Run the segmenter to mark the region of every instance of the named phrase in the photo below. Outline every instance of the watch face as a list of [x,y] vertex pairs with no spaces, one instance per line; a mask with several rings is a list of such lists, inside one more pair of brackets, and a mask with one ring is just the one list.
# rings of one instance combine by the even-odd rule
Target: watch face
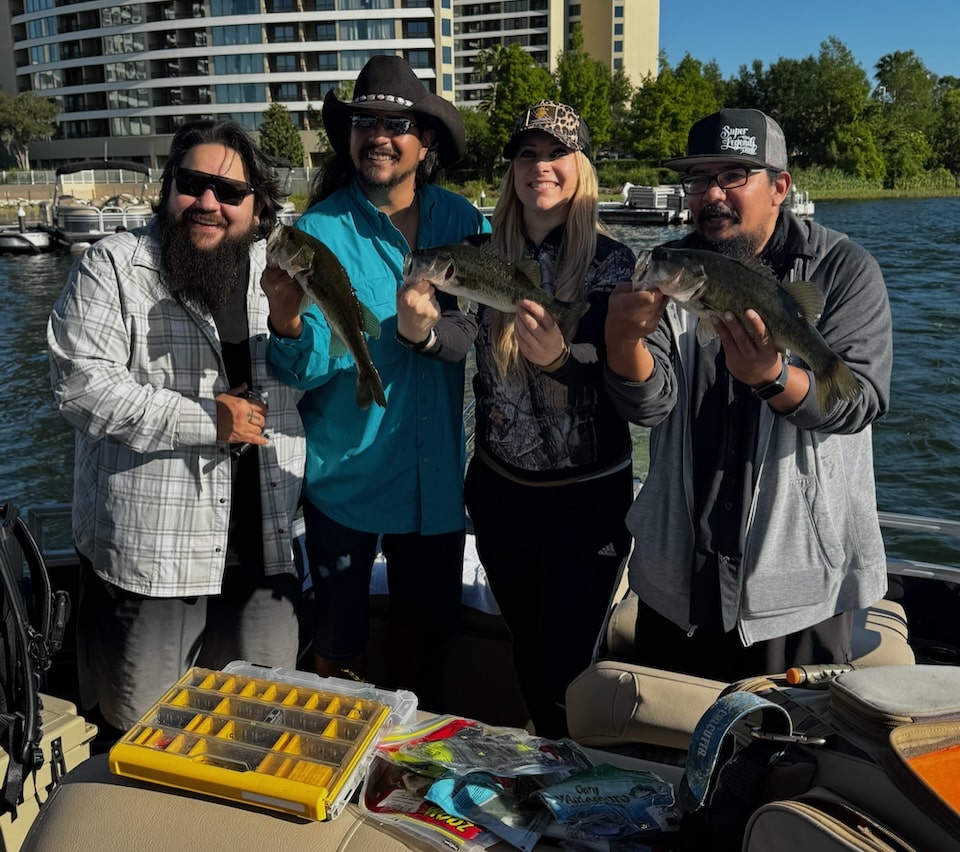
[[789,374],[789,366],[785,356],[782,359],[782,369],[780,375],[777,379],[760,386],[752,389],[752,393],[761,400],[766,400],[784,391]]

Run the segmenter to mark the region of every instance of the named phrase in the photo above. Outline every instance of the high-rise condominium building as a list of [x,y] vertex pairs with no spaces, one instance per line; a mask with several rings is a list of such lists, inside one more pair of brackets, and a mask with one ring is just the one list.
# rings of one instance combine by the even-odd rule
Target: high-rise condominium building
[[136,160],[155,167],[163,164],[172,134],[182,121],[202,117],[231,118],[256,131],[270,103],[283,103],[303,135],[306,152],[319,151],[320,107],[327,90],[351,84],[366,61],[377,52],[401,55],[414,67],[428,89],[467,107],[479,99],[486,84],[471,79],[476,52],[495,42],[517,41],[546,67],[552,67],[575,22],[583,23],[586,50],[614,68],[623,67],[636,79],[656,67],[658,0],[592,0],[577,4],[562,0],[504,0],[500,2],[465,2],[461,0],[145,0],[121,3],[114,0],[0,0],[0,89],[11,95],[26,91],[54,99],[62,106],[56,138],[30,146],[33,166],[52,166],[67,161],[108,157]]

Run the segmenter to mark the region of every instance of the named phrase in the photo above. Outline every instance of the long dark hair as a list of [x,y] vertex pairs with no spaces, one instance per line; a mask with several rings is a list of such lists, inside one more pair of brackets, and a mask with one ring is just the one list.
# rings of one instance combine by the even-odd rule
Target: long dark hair
[[177,131],[172,140],[168,159],[161,177],[161,189],[158,204],[159,211],[165,209],[172,189],[174,173],[188,151],[200,144],[221,144],[237,152],[245,164],[251,184],[254,188],[254,203],[260,222],[259,232],[265,236],[275,224],[277,212],[282,206],[279,180],[269,162],[248,133],[237,123],[231,120],[202,120],[183,124]]
[[[312,180],[310,197],[307,205],[308,209],[338,190],[349,185],[356,174],[356,169],[349,155],[334,153],[322,166]],[[416,171],[416,187],[433,182],[440,169],[437,145],[435,140],[423,160],[419,164]],[[416,114],[422,129],[430,129],[430,123],[420,114]]]

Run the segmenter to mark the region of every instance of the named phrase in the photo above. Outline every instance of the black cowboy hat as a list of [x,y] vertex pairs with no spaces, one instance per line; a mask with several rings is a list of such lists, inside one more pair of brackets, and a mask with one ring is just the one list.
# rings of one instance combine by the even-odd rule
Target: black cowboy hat
[[397,55],[375,55],[367,62],[357,77],[352,101],[340,101],[332,90],[327,93],[322,110],[323,124],[334,151],[341,156],[349,156],[349,115],[357,111],[410,112],[426,118],[430,127],[434,130],[438,159],[441,166],[448,166],[462,158],[465,152],[465,131],[462,119],[455,106],[443,98],[428,92],[409,64]]

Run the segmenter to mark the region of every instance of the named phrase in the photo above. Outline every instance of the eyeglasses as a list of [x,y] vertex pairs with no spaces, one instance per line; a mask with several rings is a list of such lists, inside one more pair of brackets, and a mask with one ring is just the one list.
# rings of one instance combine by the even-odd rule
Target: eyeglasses
[[694,174],[683,177],[680,182],[685,192],[689,195],[697,195],[704,194],[709,188],[711,183],[715,181],[719,188],[724,190],[736,188],[745,185],[752,174],[767,170],[763,168],[756,168],[750,169],[743,166],[726,168],[715,175]]
[[255,192],[254,187],[244,182],[213,175],[206,173],[178,167],[175,172],[174,177],[176,188],[179,193],[197,198],[203,195],[208,188],[212,190],[219,203],[235,206],[240,205],[247,196]]
[[400,117],[390,117],[359,113],[355,113],[350,116],[351,125],[355,128],[363,130],[371,130],[379,123],[387,135],[393,136],[406,134],[418,126],[415,122],[408,118]]

